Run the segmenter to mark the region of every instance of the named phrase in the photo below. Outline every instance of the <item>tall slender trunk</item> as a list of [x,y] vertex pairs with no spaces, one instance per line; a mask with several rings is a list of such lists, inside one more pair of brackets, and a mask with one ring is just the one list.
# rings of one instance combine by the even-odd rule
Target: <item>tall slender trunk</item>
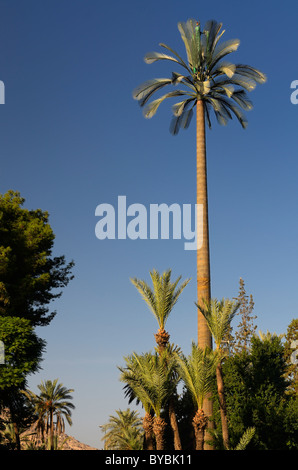
[[50,450],[54,450],[54,423],[53,416],[53,412],[51,409],[50,414]]
[[179,431],[174,404],[174,399],[172,395],[169,400],[169,411],[170,423],[173,431],[174,439],[174,449],[177,450],[182,450],[182,448]]
[[226,409],[226,404],[224,390],[224,386],[221,363],[219,363],[216,368],[217,387],[218,391],[219,400],[221,417],[222,429],[223,441],[225,449],[229,449],[229,438],[228,425]]
[[[200,247],[198,244],[197,255],[197,303],[204,307],[204,301],[209,302],[211,297],[210,276],[209,230],[208,213],[207,171],[206,154],[205,118],[204,111],[204,104],[202,100],[197,100],[197,107],[196,135],[197,141],[197,207],[203,207],[203,220],[197,220],[198,224],[203,222],[203,239],[197,242],[203,241]],[[212,336],[206,321],[199,309],[198,310],[198,346],[202,348],[208,347],[212,349]],[[204,400],[203,409],[206,415],[210,417],[213,411],[212,402],[207,398]],[[213,448],[207,444],[205,447],[209,450]],[[210,420],[208,427],[212,426]]]
[[[210,266],[209,243],[208,203],[207,182],[206,147],[204,105],[202,100],[198,100],[197,103],[197,186],[197,205],[203,207],[203,235],[202,244],[197,251],[197,304],[204,306],[204,301],[210,301]],[[212,337],[206,321],[203,315],[198,308],[198,346],[204,348],[205,346],[212,347]],[[201,224],[201,219],[196,222]]]

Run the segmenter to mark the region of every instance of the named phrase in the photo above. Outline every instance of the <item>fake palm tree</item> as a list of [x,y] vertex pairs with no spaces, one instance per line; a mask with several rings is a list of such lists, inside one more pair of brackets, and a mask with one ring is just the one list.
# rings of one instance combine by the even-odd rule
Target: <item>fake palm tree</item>
[[194,428],[196,444],[196,450],[203,450],[204,446],[205,432],[208,425],[208,417],[203,409],[203,403],[211,392],[214,379],[217,360],[217,353],[207,347],[205,349],[199,348],[193,341],[192,345],[191,354],[187,357],[182,354],[177,356],[178,371],[184,383],[192,398],[196,412],[192,422]]
[[[178,28],[186,50],[187,60],[183,59],[179,54],[166,44],[159,44],[166,52],[152,52],[145,55],[145,63],[150,64],[157,61],[165,60],[182,67],[184,73],[172,72],[171,78],[158,78],[147,81],[134,90],[133,96],[144,109],[144,117],[149,118],[153,117],[161,103],[168,98],[181,98],[182,100],[172,106],[173,116],[170,129],[173,134],[177,134],[180,128],[188,128],[196,107],[197,161],[197,205],[203,206],[203,241],[197,252],[197,292],[198,304],[203,305],[204,300],[210,301],[210,271],[207,186],[205,121],[210,128],[212,109],[218,122],[224,125],[235,116],[243,128],[248,124],[243,112],[252,109],[252,104],[246,93],[253,90],[257,83],[265,83],[266,77],[262,72],[248,65],[234,64],[226,60],[226,56],[238,49],[240,41],[236,39],[220,42],[223,35],[222,24],[212,20],[207,22],[203,30],[199,21],[190,18],[186,23],[182,22],[178,23]],[[202,347],[212,347],[212,338],[204,317],[198,309],[198,345]],[[149,102],[153,95],[167,86],[174,86],[173,90],[154,100]]]
[[212,298],[209,304],[205,303],[205,307],[199,306],[197,305],[204,317],[214,340],[218,354],[218,361],[216,367],[216,372],[217,386],[219,401],[221,416],[222,430],[224,447],[229,450],[229,437],[227,416],[222,367],[222,361],[226,354],[225,341],[232,320],[237,312],[240,304],[225,298],[220,301]]
[[168,270],[161,274],[155,269],[150,274],[153,287],[152,289],[145,281],[135,278],[131,279],[131,281],[138,291],[157,320],[159,328],[157,334],[155,334],[155,338],[159,351],[162,352],[169,342],[170,335],[165,330],[165,325],[168,318],[181,293],[188,283],[189,279],[185,280],[179,287],[178,285],[181,279],[180,275],[173,283],[171,280],[171,270]]

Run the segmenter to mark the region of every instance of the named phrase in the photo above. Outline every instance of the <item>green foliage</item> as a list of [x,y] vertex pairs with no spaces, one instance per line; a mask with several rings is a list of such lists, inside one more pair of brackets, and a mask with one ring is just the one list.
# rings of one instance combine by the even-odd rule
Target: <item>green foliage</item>
[[136,399],[137,403],[141,402],[144,407],[145,411],[149,413],[153,411],[157,417],[160,417],[162,410],[167,403],[169,399],[176,389],[177,383],[177,376],[175,376],[176,364],[176,360],[175,355],[169,354],[166,348],[161,354],[156,353],[147,353],[140,355],[136,353],[124,358],[125,362],[125,367],[118,367],[121,373],[120,377],[120,381],[125,383],[126,396],[128,396],[130,401]]
[[211,392],[215,374],[216,365],[219,358],[215,352],[207,348],[203,349],[199,348],[193,341],[192,345],[191,354],[187,357],[182,354],[178,355],[177,360],[178,372],[191,396],[196,409],[202,408],[204,400],[209,392]]
[[[224,362],[223,367],[227,407],[232,447],[236,446],[245,430],[250,427],[255,427],[255,435],[249,447],[253,449],[281,449],[285,449],[293,445],[293,437],[292,430],[289,434],[289,422],[293,423],[293,417],[295,417],[295,407],[286,393],[288,384],[284,376],[286,367],[283,348],[280,338],[273,335],[262,340],[254,336],[251,342],[251,351],[232,356]],[[291,409],[292,417],[288,416]]]
[[71,272],[73,262],[66,264],[64,256],[52,257],[52,251],[55,237],[48,221],[49,217],[48,213],[41,210],[27,210],[22,207],[25,201],[18,192],[10,191],[0,197],[0,315],[5,316],[14,316],[29,319],[33,326],[41,326],[49,324],[56,312],[49,312],[49,303],[62,295],[61,288],[66,286],[72,277]]
[[181,279],[181,275],[173,282],[171,282],[171,270],[168,270],[161,274],[156,269],[149,273],[154,287],[152,289],[145,281],[134,278],[130,280],[137,289],[153,314],[157,320],[160,328],[163,329],[170,314],[180,295],[191,279],[188,279],[179,286],[178,285]]
[[143,435],[142,422],[137,412],[128,409],[124,411],[120,410],[116,410],[116,416],[110,415],[109,420],[106,424],[100,426],[100,427],[104,434],[101,441],[104,441],[104,450],[142,450],[143,444]]
[[10,317],[0,317],[0,339],[3,343],[5,348],[5,363],[0,365],[0,392],[6,393],[11,389],[21,388],[25,386],[26,378],[27,375],[35,372],[39,369],[41,358],[45,345],[44,341],[37,337],[29,320],[24,318]]

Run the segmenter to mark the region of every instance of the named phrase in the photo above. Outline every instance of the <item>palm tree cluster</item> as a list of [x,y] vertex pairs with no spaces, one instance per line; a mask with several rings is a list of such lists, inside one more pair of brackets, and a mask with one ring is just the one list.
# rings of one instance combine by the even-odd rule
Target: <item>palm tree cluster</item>
[[49,450],[55,450],[57,447],[58,436],[65,431],[65,419],[70,426],[72,424],[71,415],[71,410],[75,408],[75,407],[71,401],[73,389],[68,389],[56,379],[54,381],[48,380],[38,385],[40,392],[39,396],[30,390],[23,390],[22,392],[27,398],[33,407],[36,418],[32,428],[37,441],[41,443],[45,443]]
[[[177,346],[169,343],[169,335],[165,330],[166,321],[184,288],[189,282],[189,278],[180,284],[181,276],[172,282],[170,269],[161,274],[157,270],[153,270],[150,274],[153,284],[152,288],[144,281],[135,278],[131,280],[154,315],[157,320],[159,328],[155,335],[156,345],[155,351],[139,354],[135,352],[124,358],[125,365],[120,367],[120,381],[124,383],[125,396],[129,399],[129,403],[135,400],[136,404],[141,403],[145,412],[142,423],[144,435],[143,448],[147,450],[162,450],[166,448],[166,438],[168,422],[171,428],[175,450],[182,450],[180,435],[175,409],[177,401],[177,385],[182,382],[192,398],[194,409],[194,414],[192,422],[195,439],[195,449],[204,450],[205,434],[209,420],[203,409],[204,400],[211,393],[215,378],[217,378],[219,399],[220,404],[225,448],[229,448],[226,414],[221,366],[225,353],[222,343],[229,328],[230,323],[238,308],[238,304],[225,298],[221,301],[213,300],[201,309],[215,341],[216,349],[201,348],[193,341],[190,356],[185,356]],[[109,432],[102,438],[109,447]]]

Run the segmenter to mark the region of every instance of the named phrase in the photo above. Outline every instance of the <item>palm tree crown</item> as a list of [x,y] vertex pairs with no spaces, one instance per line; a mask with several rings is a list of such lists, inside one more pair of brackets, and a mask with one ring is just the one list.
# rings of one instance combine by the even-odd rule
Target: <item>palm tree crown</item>
[[167,320],[180,295],[190,280],[190,279],[185,280],[179,287],[178,285],[181,279],[181,275],[173,282],[171,282],[171,270],[168,270],[161,274],[156,270],[154,269],[150,274],[152,280],[153,290],[145,281],[134,278],[130,280],[137,289],[145,301],[157,320],[160,329],[164,329]]
[[[210,111],[213,110],[219,123],[224,125],[235,115],[244,129],[247,125],[247,121],[241,109],[246,111],[252,109],[252,104],[245,93],[252,91],[258,83],[263,83],[267,80],[264,74],[251,66],[240,64],[234,64],[223,59],[229,54],[237,50],[240,43],[239,39],[234,39],[219,43],[224,31],[220,31],[223,25],[213,20],[208,21],[202,32],[200,22],[190,18],[186,23],[178,22],[178,28],[185,46],[187,58],[187,62],[183,60],[178,53],[165,44],[160,42],[160,46],[173,54],[154,52],[146,54],[145,62],[149,64],[161,60],[169,60],[183,67],[185,71],[183,75],[174,71],[171,78],[159,78],[146,81],[134,90],[133,96],[144,109],[144,116],[149,119],[155,114],[160,104],[167,98],[185,96],[184,100],[173,105],[173,118],[170,129],[173,134],[177,134],[180,127],[185,128],[189,126],[193,113],[193,109],[199,100],[203,101],[205,114],[208,125],[211,129]],[[183,85],[183,89],[177,89],[166,94],[148,104],[149,100],[153,94],[168,85],[179,85]]]
[[56,418],[55,428],[58,434],[65,431],[65,426],[64,417],[70,426],[72,424],[71,415],[71,410],[75,408],[75,407],[71,401],[72,397],[70,394],[75,390],[71,389],[68,389],[58,382],[58,378],[53,381],[47,380],[38,385],[40,392],[39,396],[31,391],[27,390],[23,392],[34,405],[38,416],[38,427],[43,430],[53,438],[54,426],[54,418]]
[[214,339],[217,349],[222,349],[222,344],[225,339],[230,327],[231,322],[239,309],[240,303],[227,299],[218,300],[216,299],[211,299],[210,303],[204,302],[205,306],[204,307],[196,303],[196,305],[199,309],[203,315],[206,321]]

